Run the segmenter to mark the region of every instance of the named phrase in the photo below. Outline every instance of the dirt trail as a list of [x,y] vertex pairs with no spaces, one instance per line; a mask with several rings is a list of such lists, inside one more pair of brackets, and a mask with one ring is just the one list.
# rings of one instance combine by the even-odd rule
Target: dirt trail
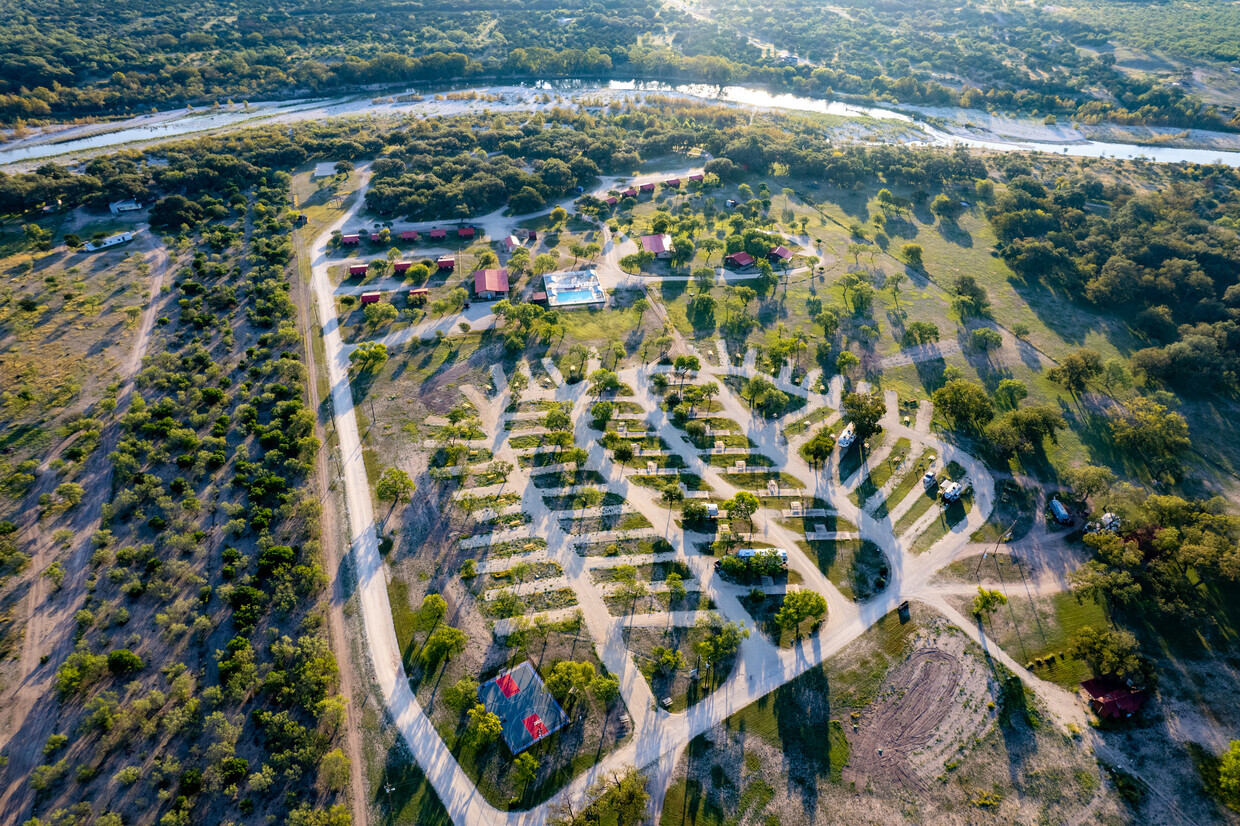
[[330,573],[332,584],[329,600],[328,626],[339,669],[340,693],[350,701],[346,716],[345,747],[350,763],[350,803],[354,823],[367,824],[366,788],[359,722],[361,708],[354,704],[356,679],[345,623],[344,608],[347,598],[347,583],[341,581],[348,549],[341,547],[340,538],[343,534],[338,527],[340,514],[338,497],[331,492],[330,450],[327,427],[331,420],[329,408],[323,408],[318,386],[319,370],[314,343],[320,325],[314,307],[306,234],[300,230],[296,240],[300,278],[294,291],[301,323],[307,369],[310,408],[316,412],[316,434],[325,447],[319,451],[316,463],[317,483],[323,505],[320,533],[323,539],[323,564]]
[[[151,255],[149,299],[129,356],[119,369],[120,389],[114,416],[102,429],[99,447],[94,451],[79,481],[87,491],[64,525],[75,531],[74,543],[65,560],[66,575],[63,588],[53,594],[43,572],[62,555],[38,521],[38,496],[54,487],[57,475],[45,472],[31,493],[21,534],[23,546],[33,550],[25,612],[26,619],[19,674],[12,687],[0,697],[0,705],[10,712],[0,733],[0,746],[15,744],[18,748],[8,750],[9,762],[3,773],[3,786],[0,790],[0,812],[5,812],[5,823],[18,816],[31,792],[25,779],[41,759],[41,748],[56,722],[60,705],[46,701],[52,691],[55,668],[72,651],[75,613],[86,592],[86,568],[92,552],[91,537],[100,526],[102,506],[111,496],[112,470],[109,454],[115,449],[120,437],[119,420],[127,409],[136,376],[151,337],[168,262],[167,253],[148,232],[139,235],[138,245]],[[42,468],[70,442],[66,439],[46,460]]]

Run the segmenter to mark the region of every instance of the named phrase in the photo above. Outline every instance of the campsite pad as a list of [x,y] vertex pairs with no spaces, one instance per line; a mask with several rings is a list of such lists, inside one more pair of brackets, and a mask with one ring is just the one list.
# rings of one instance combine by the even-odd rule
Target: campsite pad
[[548,691],[530,663],[526,661],[482,685],[479,689],[479,696],[486,709],[500,717],[504,739],[513,755],[520,753],[568,723],[568,718],[558,703]]

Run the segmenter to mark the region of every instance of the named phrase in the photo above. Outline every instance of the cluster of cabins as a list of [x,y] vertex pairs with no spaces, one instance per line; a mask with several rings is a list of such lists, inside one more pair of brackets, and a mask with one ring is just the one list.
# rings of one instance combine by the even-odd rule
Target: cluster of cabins
[[[636,198],[643,194],[653,194],[659,184],[651,181],[637,186],[632,186],[621,192],[619,196],[610,196],[603,200],[610,206],[616,206],[621,198],[628,197]],[[679,189],[683,183],[680,178],[671,178],[662,182],[663,187],[671,189]],[[687,176],[689,181],[700,183],[704,181],[704,175],[699,173]]]
[[[725,256],[725,264],[734,269],[746,269],[754,265],[757,259],[747,251],[739,251]],[[776,266],[785,264],[792,259],[792,253],[786,246],[780,245],[770,251],[766,257],[771,264]]]
[[[391,241],[393,236],[404,242],[418,242],[421,234],[416,230],[409,230],[389,235],[387,241]],[[476,236],[477,228],[472,226],[457,227],[454,231],[456,239],[471,240]],[[341,246],[358,246],[366,233],[342,234],[340,241]],[[441,228],[428,230],[427,235],[430,241],[447,241],[449,230]],[[368,233],[370,243],[385,243],[384,235],[378,231]]]

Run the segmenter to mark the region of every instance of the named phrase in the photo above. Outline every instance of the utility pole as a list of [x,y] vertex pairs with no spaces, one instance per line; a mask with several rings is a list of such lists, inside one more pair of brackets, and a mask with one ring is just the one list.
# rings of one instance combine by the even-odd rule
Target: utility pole
[[1013,530],[1015,525],[1018,520],[1014,520],[1012,524],[998,538],[995,543],[995,547],[989,552],[984,552],[975,569],[975,579],[980,579],[980,568],[982,563],[989,553],[993,553],[997,554],[997,550],[998,546],[1005,536],[1006,536]]

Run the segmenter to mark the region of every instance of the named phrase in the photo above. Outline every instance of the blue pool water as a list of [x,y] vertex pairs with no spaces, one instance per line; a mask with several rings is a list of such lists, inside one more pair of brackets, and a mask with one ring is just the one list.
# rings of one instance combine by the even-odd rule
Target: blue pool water
[[555,294],[553,303],[560,304],[587,302],[597,300],[594,292],[590,290],[575,290],[573,291],[562,291]]

